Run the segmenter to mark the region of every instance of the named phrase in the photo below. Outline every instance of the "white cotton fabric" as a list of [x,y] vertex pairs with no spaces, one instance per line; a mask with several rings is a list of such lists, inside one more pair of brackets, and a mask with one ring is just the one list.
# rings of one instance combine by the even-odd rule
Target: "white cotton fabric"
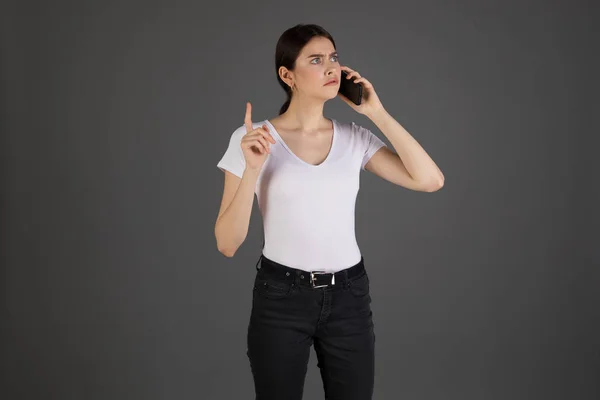
[[[353,266],[361,260],[361,253],[355,237],[355,207],[359,184],[360,172],[376,151],[387,145],[369,130],[354,123],[342,123],[332,119],[334,130],[332,146],[327,158],[319,165],[312,165],[302,160],[291,151],[268,120],[253,123],[253,128],[267,125],[276,142],[271,144],[271,150],[260,172],[255,189],[259,207],[262,215],[265,239],[263,253],[265,257],[282,264],[306,271],[321,271],[334,272]],[[241,178],[245,168],[245,159],[239,143],[247,131],[243,124],[232,133],[228,148],[216,166],[222,170],[227,170]]]

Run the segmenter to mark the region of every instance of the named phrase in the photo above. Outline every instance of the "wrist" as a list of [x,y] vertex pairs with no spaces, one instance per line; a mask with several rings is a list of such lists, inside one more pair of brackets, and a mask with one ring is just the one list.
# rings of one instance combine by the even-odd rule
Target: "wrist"
[[259,168],[255,168],[247,166],[246,167],[243,173],[243,175],[253,178],[258,177],[259,174],[261,169],[259,166]]
[[367,117],[373,121],[377,119],[381,119],[385,117],[387,113],[387,112],[384,107],[380,107],[368,114]]

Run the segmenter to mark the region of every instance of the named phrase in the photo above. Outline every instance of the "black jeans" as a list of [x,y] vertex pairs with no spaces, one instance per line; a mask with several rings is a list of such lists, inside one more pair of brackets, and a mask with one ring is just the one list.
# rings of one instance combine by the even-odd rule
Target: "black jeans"
[[369,280],[364,264],[364,258],[356,265],[336,273],[334,277],[336,284],[325,287],[313,287],[331,283],[331,275],[312,275],[317,281],[311,280],[311,273],[283,265],[261,256],[254,284],[252,308],[247,337],[247,352],[254,380],[256,400],[298,400],[302,398],[311,345],[314,345],[326,400],[368,400],[372,398],[374,382],[374,355],[375,335],[370,305]]

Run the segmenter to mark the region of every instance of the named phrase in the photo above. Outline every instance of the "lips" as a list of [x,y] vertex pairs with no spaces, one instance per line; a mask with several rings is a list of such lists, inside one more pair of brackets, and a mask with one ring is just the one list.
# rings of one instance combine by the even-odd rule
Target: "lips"
[[324,85],[334,84],[332,83],[337,83],[337,79],[333,79],[329,81]]

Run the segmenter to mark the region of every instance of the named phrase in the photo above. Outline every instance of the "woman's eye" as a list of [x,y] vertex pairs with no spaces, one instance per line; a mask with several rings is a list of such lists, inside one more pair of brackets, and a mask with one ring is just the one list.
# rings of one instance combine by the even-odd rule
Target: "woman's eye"
[[[333,60],[334,59],[336,60],[333,62],[337,62],[338,60],[338,56],[332,56]],[[312,60],[311,59],[311,63],[313,63],[314,65],[313,61],[318,60],[320,61],[320,58],[316,58]]]

